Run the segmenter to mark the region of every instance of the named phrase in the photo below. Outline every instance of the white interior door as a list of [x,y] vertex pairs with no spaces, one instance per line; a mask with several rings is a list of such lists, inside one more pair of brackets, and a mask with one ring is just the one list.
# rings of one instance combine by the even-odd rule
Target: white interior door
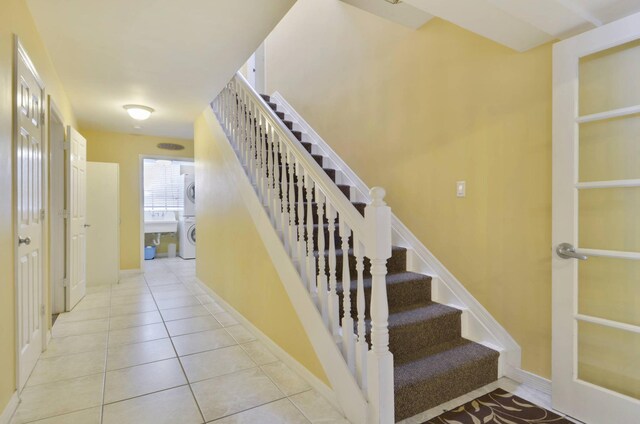
[[[554,48],[553,179],[553,402],[554,408],[588,423],[599,424],[640,422],[640,13],[556,44]],[[556,250],[564,242],[564,251]]]
[[118,283],[119,278],[119,270],[120,252],[119,241],[119,164],[113,163],[87,162],[87,226],[87,278],[87,286]]
[[68,249],[68,272],[67,276],[68,280],[66,295],[67,299],[66,306],[69,311],[85,296],[86,290],[86,181],[86,140],[73,127],[68,127],[69,148],[67,150],[67,177],[67,210],[69,214],[67,245]]
[[43,86],[32,64],[19,43],[16,48],[16,104],[15,113],[16,125],[15,148],[16,226],[16,273],[18,369],[17,378],[18,390],[22,389],[35,365],[42,350],[43,320],[44,308],[42,300],[43,254],[43,175],[43,124],[44,120],[43,103]]

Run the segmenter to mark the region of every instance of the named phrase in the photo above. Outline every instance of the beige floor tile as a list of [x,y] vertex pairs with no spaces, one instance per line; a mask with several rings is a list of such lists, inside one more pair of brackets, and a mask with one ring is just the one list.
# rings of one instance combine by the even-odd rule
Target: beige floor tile
[[57,317],[56,323],[69,322],[74,322],[79,321],[100,319],[109,317],[110,309],[109,307],[101,307],[87,310],[75,311],[62,313]]
[[186,385],[171,389],[111,404],[105,406],[103,424],[198,424],[204,422],[190,390]]
[[248,331],[244,326],[240,325],[233,326],[227,327],[225,329],[239,344],[248,342],[256,340],[255,336]]
[[222,313],[218,313],[214,314],[214,316],[223,327],[227,327],[239,324],[237,320],[231,315],[227,312],[220,312]]
[[104,374],[93,375],[74,379],[28,387],[24,389],[21,395],[21,402],[16,412],[15,423],[19,424],[64,414],[101,405]]
[[[183,290],[187,288],[180,282],[177,283],[168,285],[154,286],[150,287],[150,291],[154,294],[154,296],[159,293],[170,291]],[[190,291],[189,294],[191,294]]]
[[106,372],[105,395],[105,404],[114,402],[179,386],[185,385],[187,381],[177,359],[170,359],[162,361],[155,362],[114,371]]
[[161,274],[149,276],[145,274],[145,278],[149,287],[175,284],[182,282],[175,275],[169,274],[170,275],[165,274]]
[[162,310],[161,313],[162,316],[165,321],[169,321],[188,318],[199,316],[206,316],[211,314],[201,305],[196,305],[182,308],[168,309]]
[[115,330],[134,327],[145,325],[153,324],[162,322],[162,318],[159,311],[153,311],[149,312],[145,312],[137,314],[125,315],[117,316],[110,318],[110,330]]
[[251,358],[257,365],[262,365],[270,363],[277,362],[278,358],[260,341],[255,341],[247,343],[240,345],[247,353]]
[[139,283],[141,284],[133,287],[127,286],[119,288],[114,288],[112,291],[112,304],[115,299],[124,297],[133,296],[138,296],[148,294],[152,293],[151,292],[145,283]]
[[203,304],[208,311],[213,314],[216,314],[221,313],[226,311],[217,303],[213,302],[208,302],[210,303],[203,303]]
[[179,297],[168,299],[156,299],[156,303],[160,309],[169,309],[185,307],[197,305],[201,304],[195,296],[182,296],[184,297]]
[[215,424],[252,424],[256,423],[265,424],[308,424],[309,422],[293,404],[287,399],[282,399],[277,401],[270,403],[214,421]]
[[36,385],[75,378],[105,372],[105,350],[100,350],[69,355],[60,356],[39,359],[32,373],[27,382],[27,386],[31,386]]
[[95,320],[74,321],[68,322],[58,322],[57,320],[52,329],[52,337],[67,337],[69,336],[105,332],[109,330],[109,318],[103,318]]
[[163,339],[155,340],[139,343],[114,346],[109,347],[107,357],[107,370],[114,370],[172,358],[176,357],[175,351],[169,337]]
[[117,305],[111,307],[111,317],[125,315],[133,314],[137,314],[145,312],[156,311],[157,309],[156,305],[154,301],[150,301],[146,302],[126,305]]
[[86,288],[86,293],[87,295],[92,294],[103,293],[107,293],[111,291],[112,285],[108,284],[104,284],[102,285],[94,285],[96,286],[88,285]]
[[[192,294],[185,286],[181,286],[171,290],[160,291],[154,292],[154,298],[157,300],[176,299],[174,298],[187,297],[192,296]],[[165,286],[159,286],[162,287],[167,287]]]
[[100,333],[81,335],[57,338],[53,338],[47,347],[46,351],[42,353],[41,358],[46,358],[55,356],[66,355],[91,351],[100,350],[105,351],[107,344],[107,332]]
[[112,346],[120,344],[129,344],[165,338],[168,337],[165,327],[163,323],[158,323],[146,325],[109,331],[109,336],[108,345]]
[[181,357],[181,361],[189,382],[195,382],[236,372],[245,369],[256,367],[256,365],[249,357],[240,346],[232,346],[228,347],[200,353]]
[[230,346],[237,344],[233,338],[223,329],[217,329],[180,336],[174,337],[172,339],[179,356],[182,356]]
[[204,305],[209,304],[215,303],[215,300],[210,296],[206,294],[201,294],[203,295],[198,295],[196,296],[200,303]]
[[111,302],[111,306],[115,306],[135,304],[148,303],[154,301],[153,296],[149,293],[138,293],[136,294],[130,294],[126,296],[116,296],[112,298]]
[[[78,311],[85,310],[102,307],[106,307],[110,305],[110,294],[97,293],[97,294],[88,295],[77,304],[71,311]],[[97,296],[93,298],[89,298],[89,296]]]
[[283,398],[283,394],[258,367],[202,381],[191,385],[199,405],[207,421],[227,416]]
[[288,396],[308,390],[311,388],[307,382],[282,362],[278,362],[270,364],[262,365],[261,368],[274,382],[280,390]]
[[302,412],[311,423],[342,424],[348,424],[348,422],[344,416],[339,412],[323,397],[313,390],[309,390],[295,395],[289,398]]
[[222,326],[211,316],[199,316],[201,317],[196,317],[179,320],[169,321],[165,324],[170,335],[171,336],[176,336],[209,330],[218,329]]
[[[100,424],[101,416],[101,407],[95,407],[79,411],[44,419],[31,422],[30,424]],[[13,420],[11,424],[15,423]]]

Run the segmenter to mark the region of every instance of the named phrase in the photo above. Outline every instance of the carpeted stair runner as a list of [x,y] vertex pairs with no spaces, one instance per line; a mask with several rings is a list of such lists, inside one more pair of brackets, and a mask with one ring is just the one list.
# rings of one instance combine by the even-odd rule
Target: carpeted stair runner
[[[499,353],[484,346],[461,338],[461,310],[433,302],[431,298],[431,276],[406,271],[406,248],[393,247],[392,256],[388,261],[387,289],[390,312],[389,321],[390,350],[394,355],[395,389],[395,419],[399,421],[412,416],[481,387],[497,379]],[[357,326],[356,294],[357,277],[351,239],[348,252],[351,281],[347,283],[341,282],[344,256],[337,225],[335,229],[338,289],[341,305],[341,317],[343,309],[342,301],[345,288],[351,290],[351,311]],[[324,157],[313,153],[311,143],[305,142],[302,132],[296,130],[294,125],[268,96],[262,95],[264,99],[286,126],[320,165],[335,183],[336,170],[324,167]],[[318,225],[316,205],[312,196],[312,208],[314,219],[314,245],[317,246],[318,232],[323,228],[326,252],[315,252],[316,256],[325,255],[328,273],[329,237],[329,224]],[[371,280],[368,261],[365,257],[364,286],[368,306],[371,293]],[[338,185],[341,191],[350,199],[350,186]],[[369,341],[370,323],[369,310],[366,310],[367,341]],[[365,203],[353,203],[363,216]],[[306,215],[307,192],[303,191],[305,203],[304,210]],[[299,198],[297,185],[295,197]],[[280,165],[281,170],[287,168]]]

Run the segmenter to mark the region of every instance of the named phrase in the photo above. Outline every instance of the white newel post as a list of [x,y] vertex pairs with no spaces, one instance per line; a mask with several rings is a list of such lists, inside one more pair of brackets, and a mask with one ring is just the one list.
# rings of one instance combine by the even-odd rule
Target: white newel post
[[371,349],[368,353],[367,370],[368,395],[371,411],[371,422],[378,424],[390,424],[394,422],[394,385],[393,356],[389,349],[388,315],[389,316],[386,285],[386,277],[387,271],[386,262],[391,256],[391,214],[390,209],[383,200],[386,193],[384,189],[375,187],[370,190],[372,202],[365,208],[365,227],[367,231],[366,254],[371,263],[372,289],[370,310],[372,327],[371,334]]

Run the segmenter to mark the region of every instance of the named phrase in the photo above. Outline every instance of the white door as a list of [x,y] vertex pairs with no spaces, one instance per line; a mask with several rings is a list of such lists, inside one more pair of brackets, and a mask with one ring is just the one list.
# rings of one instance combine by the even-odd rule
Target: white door
[[43,131],[44,114],[43,109],[43,86],[31,62],[22,47],[17,44],[16,100],[15,116],[16,122],[15,147],[16,226],[16,272],[18,367],[17,383],[19,391],[23,388],[42,350],[44,307],[42,301],[43,256],[42,250],[43,218]]
[[119,164],[112,163],[87,162],[87,213],[86,224],[88,225],[86,234],[87,242],[87,286],[117,283],[119,278],[119,262],[120,258],[119,233]]
[[591,424],[640,423],[640,13],[555,44],[553,59],[553,248],[553,407],[561,411]]
[[66,293],[67,300],[66,304],[68,312],[85,296],[86,290],[86,170],[86,140],[74,129],[68,126],[69,147],[67,151],[67,179],[67,210],[69,215],[67,243],[68,253],[68,283]]

